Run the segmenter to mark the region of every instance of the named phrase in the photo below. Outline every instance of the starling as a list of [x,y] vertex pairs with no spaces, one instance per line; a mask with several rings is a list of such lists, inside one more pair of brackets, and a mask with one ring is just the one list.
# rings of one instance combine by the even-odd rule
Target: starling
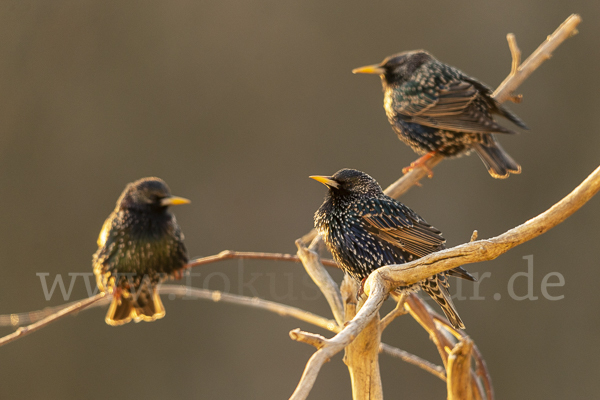
[[[330,176],[310,176],[314,179],[326,185],[329,190],[324,202],[315,214],[315,225],[336,261],[346,273],[358,281],[364,281],[373,270],[386,265],[409,262],[445,248],[445,241],[440,231],[433,227],[408,207],[384,194],[378,183],[369,175],[353,169],[343,169]],[[432,297],[455,328],[465,328],[453,304],[448,289],[447,276],[454,276],[474,281],[473,277],[461,267],[435,275],[415,284],[397,289],[401,293],[422,289]]]
[[103,225],[98,241],[99,248],[93,257],[93,268],[100,291],[114,294],[105,319],[106,323],[113,326],[121,325],[132,321],[152,321],[164,317],[165,309],[156,290],[157,285],[169,276],[180,276],[188,260],[187,252],[183,242],[184,237],[173,214],[166,209],[169,205],[188,204],[189,200],[171,195],[169,188],[163,180],[153,177],[141,179],[127,185],[117,201],[115,208]]
[[440,62],[424,50],[418,50],[400,53],[389,57],[379,64],[354,69],[353,73],[380,74],[384,92],[384,107],[389,121],[400,140],[409,145],[418,154],[427,154],[408,168],[421,165],[435,153],[448,157],[460,156],[474,150],[482,160],[491,176],[495,178],[507,178],[510,173],[520,174],[521,168],[502,148],[495,138],[494,133],[514,134],[515,132],[500,125],[492,119],[492,114],[497,114],[506,118],[521,128],[528,129],[523,121],[491,97],[493,91],[482,83],[466,75],[457,69]]

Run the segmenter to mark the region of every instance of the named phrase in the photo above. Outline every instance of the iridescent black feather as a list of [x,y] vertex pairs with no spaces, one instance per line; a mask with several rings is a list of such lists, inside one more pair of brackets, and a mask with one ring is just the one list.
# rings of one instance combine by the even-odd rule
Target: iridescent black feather
[[511,173],[520,173],[521,168],[500,146],[493,134],[498,133],[511,134],[516,133],[494,122],[493,113],[502,116],[522,128],[527,129],[523,121],[491,97],[492,93],[491,89],[482,83],[466,75],[459,70],[440,62],[424,50],[415,50],[387,57],[381,64],[355,69],[354,73],[371,73],[380,74],[384,91],[384,106],[388,119],[399,138],[419,154],[430,152],[436,152],[448,157],[458,156],[475,150],[486,166],[490,175],[496,178],[506,178]]
[[103,292],[113,293],[113,298],[105,320],[111,326],[121,325],[130,321],[153,321],[165,315],[164,307],[156,290],[156,285],[168,277],[180,274],[188,259],[182,233],[173,214],[168,211],[167,206],[172,205],[190,203],[185,199],[172,196],[166,183],[158,178],[144,178],[127,185],[117,202],[116,207],[105,222],[98,240],[98,249],[93,258],[93,268],[99,289]]
[[[327,185],[329,190],[324,202],[315,214],[315,226],[322,235],[327,246],[336,261],[343,270],[358,281],[365,279],[372,271],[385,265],[405,263],[445,248],[445,241],[440,232],[408,207],[384,194],[378,183],[368,175],[360,171],[349,169],[342,169],[330,177],[315,176],[313,178]],[[398,288],[400,292],[422,289],[430,295],[440,306],[452,324],[458,328],[464,328],[464,324],[458,315],[448,292],[447,276],[451,275],[474,280],[465,270],[460,267],[446,273],[438,274],[411,286]]]

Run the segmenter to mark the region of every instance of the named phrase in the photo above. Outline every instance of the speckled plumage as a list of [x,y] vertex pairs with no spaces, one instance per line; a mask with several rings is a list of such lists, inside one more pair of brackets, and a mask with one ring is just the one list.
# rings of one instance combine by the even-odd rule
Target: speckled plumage
[[424,50],[415,50],[387,57],[381,64],[355,69],[354,73],[373,73],[381,76],[384,93],[384,107],[389,121],[399,138],[419,154],[430,152],[436,152],[448,157],[460,156],[475,150],[486,166],[490,175],[496,178],[506,178],[511,173],[520,173],[521,168],[500,146],[493,134],[498,133],[511,134],[515,132],[500,125],[494,121],[492,114],[501,115],[520,127],[527,129],[526,125],[516,116],[491,97],[492,92],[489,87],[466,75],[457,69],[440,62]]
[[93,258],[93,268],[99,289],[103,292],[113,293],[114,296],[106,317],[106,322],[110,325],[121,325],[130,321],[153,321],[165,315],[164,307],[156,290],[157,284],[170,276],[179,274],[188,261],[187,252],[183,242],[183,235],[173,214],[168,211],[168,205],[185,204],[188,200],[172,196],[166,183],[158,178],[144,178],[127,185],[117,202],[116,207],[105,222],[98,240],[98,249]]
[[[405,263],[445,248],[445,241],[440,231],[430,225],[412,210],[401,203],[385,195],[377,182],[370,176],[360,171],[349,169],[342,169],[330,177],[312,177],[330,188],[324,202],[315,214],[315,226],[324,239],[335,260],[343,270],[358,281],[362,281],[374,270],[384,265]],[[400,292],[422,289],[430,295],[440,306],[452,324],[458,328],[465,328],[449,296],[447,275],[474,280],[465,270],[460,267],[445,273],[438,274],[411,286],[399,288]]]

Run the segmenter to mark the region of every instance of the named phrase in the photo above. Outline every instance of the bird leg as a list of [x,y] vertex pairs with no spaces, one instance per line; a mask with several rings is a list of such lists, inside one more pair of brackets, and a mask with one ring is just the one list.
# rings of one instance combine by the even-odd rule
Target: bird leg
[[364,285],[366,281],[367,278],[366,277],[362,279],[357,293],[357,301],[361,299],[360,298],[364,292]]
[[425,168],[427,170],[427,174],[428,178],[432,178],[433,176],[433,172],[430,168],[426,166],[426,162],[433,157],[436,153],[436,151],[432,151],[427,153],[415,161],[410,164],[411,165],[402,169],[403,174],[405,174],[411,171],[416,168],[421,167]]

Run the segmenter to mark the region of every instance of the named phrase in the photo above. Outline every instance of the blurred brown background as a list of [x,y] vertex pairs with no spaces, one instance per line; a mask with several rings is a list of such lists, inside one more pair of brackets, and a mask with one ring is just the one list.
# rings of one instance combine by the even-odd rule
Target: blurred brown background
[[[523,166],[523,173],[504,181],[492,179],[476,155],[442,163],[433,176],[401,199],[442,231],[451,246],[464,243],[476,228],[482,238],[496,235],[540,213],[569,192],[599,164],[600,134],[599,113],[600,3],[589,1],[316,1],[41,1],[12,0],[0,2],[0,272],[0,314],[28,311],[65,303],[59,290],[46,302],[37,273],[61,274],[68,285],[70,272],[90,272],[96,237],[126,182],[154,174],[166,180],[175,194],[193,199],[193,205],[175,208],[191,257],[210,255],[225,249],[295,253],[294,240],[312,228],[312,215],[322,201],[326,189],[306,176],[332,173],[345,166],[366,171],[387,187],[416,156],[396,138],[384,115],[379,78],[352,75],[350,70],[403,50],[422,48],[495,88],[511,69],[505,35],[513,31],[526,57],[571,13],[583,16],[580,34],[569,40],[519,88],[525,102],[510,106],[532,130],[500,139],[505,149]],[[310,325],[257,310],[200,301],[164,300],[168,315],[163,320],[114,328],[104,324],[105,309],[93,309],[62,321],[0,349],[1,399],[199,398],[280,399],[290,396],[313,349],[288,339],[288,331],[297,327],[325,334]],[[455,301],[462,317],[487,361],[498,399],[597,398],[600,387],[598,230],[600,199],[596,198],[559,227],[491,262],[469,266],[469,271],[492,274],[480,284],[480,300]],[[224,289],[223,275],[235,294],[240,283],[254,282],[241,291],[331,316],[325,303],[307,282],[300,264],[230,261],[195,269],[194,286]],[[445,385],[436,378],[399,360],[381,356],[386,398],[445,398]],[[438,362],[436,351],[418,325],[406,315],[385,331],[384,341]],[[349,377],[339,355],[323,368],[312,394],[313,399],[349,398]],[[534,255],[534,291],[537,301],[511,299],[507,291],[510,276],[527,270],[527,255]],[[560,271],[567,283],[548,291],[560,301],[544,300],[540,288],[544,275]],[[70,301],[88,296],[82,278],[78,277]],[[516,294],[526,294],[526,280],[516,278]],[[473,286],[463,283],[463,294],[473,297]]]

